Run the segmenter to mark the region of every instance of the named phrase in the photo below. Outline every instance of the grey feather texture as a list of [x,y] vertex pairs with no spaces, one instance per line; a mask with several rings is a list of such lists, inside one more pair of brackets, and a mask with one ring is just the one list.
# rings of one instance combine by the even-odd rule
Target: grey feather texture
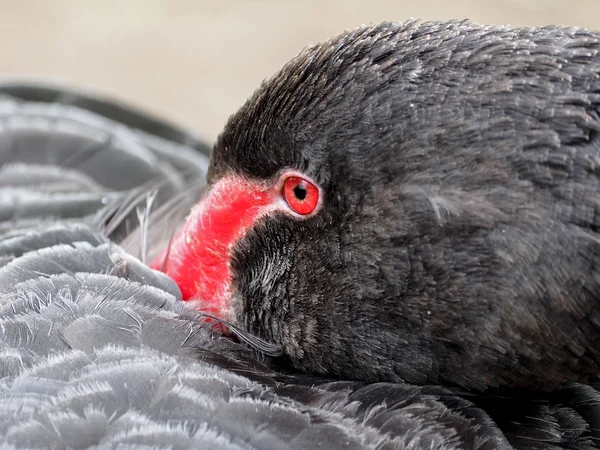
[[[146,193],[153,189],[158,191],[158,206],[187,210],[197,200],[207,168],[209,147],[191,134],[181,132],[165,123],[161,124],[128,108],[88,95],[48,85],[20,84],[6,82],[0,87],[0,146],[0,184],[3,188],[0,197],[0,233],[19,228],[35,228],[48,226],[58,219],[103,226],[113,239],[120,240],[136,228],[135,208],[145,202]],[[89,105],[91,110],[79,108],[77,104]],[[142,129],[126,125],[142,125]],[[120,122],[109,115],[119,116]],[[135,245],[132,237],[129,245]]]

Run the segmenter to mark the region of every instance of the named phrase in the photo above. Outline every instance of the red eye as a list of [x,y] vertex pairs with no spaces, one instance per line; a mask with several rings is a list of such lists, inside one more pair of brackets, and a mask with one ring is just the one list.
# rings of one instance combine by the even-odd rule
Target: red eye
[[293,176],[286,179],[283,186],[283,194],[286,201],[293,211],[301,215],[307,215],[314,211],[318,203],[319,197],[319,190],[314,184],[302,178]]

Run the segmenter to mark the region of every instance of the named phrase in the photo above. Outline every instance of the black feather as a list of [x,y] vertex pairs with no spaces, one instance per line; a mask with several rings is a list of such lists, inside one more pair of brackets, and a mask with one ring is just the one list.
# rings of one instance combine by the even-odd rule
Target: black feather
[[454,385],[480,390],[498,386],[552,390],[574,381],[584,381],[600,372],[600,71],[600,33],[566,27],[516,28],[478,25],[468,22],[410,22],[359,27],[304,50],[261,86],[227,124],[215,145],[208,176],[210,186],[225,176],[256,180],[269,186],[289,169],[300,171],[322,187],[322,209],[303,220],[284,212],[265,216],[235,244],[231,257],[234,325],[282,347],[292,367],[317,374],[372,381],[400,381]]

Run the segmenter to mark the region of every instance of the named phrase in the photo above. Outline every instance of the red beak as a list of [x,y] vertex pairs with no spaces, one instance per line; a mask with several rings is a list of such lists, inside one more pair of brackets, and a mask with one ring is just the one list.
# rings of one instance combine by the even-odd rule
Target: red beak
[[235,244],[255,222],[259,218],[274,208],[273,190],[265,185],[234,177],[227,177],[218,181],[210,190],[202,201],[194,207],[180,232],[174,238],[170,247],[164,250],[151,264],[152,268],[163,271],[176,282],[180,289],[184,300],[200,300],[202,311],[224,320],[231,321],[234,315],[231,303],[232,293],[232,275],[230,267],[230,253]]

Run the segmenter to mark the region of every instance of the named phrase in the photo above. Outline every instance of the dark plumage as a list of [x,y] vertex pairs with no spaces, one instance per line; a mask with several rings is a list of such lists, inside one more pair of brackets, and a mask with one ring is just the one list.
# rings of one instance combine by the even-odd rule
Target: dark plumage
[[[211,189],[229,193],[226,183],[245,183],[241,189],[276,196],[277,177],[290,169],[315,182],[321,191],[322,204],[316,213],[302,219],[280,205],[257,216],[229,251],[192,234],[195,226],[205,234],[214,231],[204,223],[212,203],[195,210],[176,244],[166,271],[183,287],[195,286],[200,290],[190,298],[206,298],[203,281],[186,279],[198,253],[228,251],[232,278],[217,281],[232,291],[221,317],[282,348],[294,368],[351,379],[440,383],[478,389],[499,386],[552,389],[569,381],[583,381],[600,370],[600,138],[600,34],[588,30],[556,27],[528,29],[476,25],[468,22],[410,23],[364,26],[307,49],[267,81],[229,121],[214,147],[208,178]],[[210,202],[219,202],[220,192]]]
[[[148,268],[113,242],[122,240],[139,251],[139,234],[126,232],[136,224],[135,206],[146,204],[146,191],[161,188],[155,200],[156,212],[145,235],[162,237],[166,225],[158,220],[167,211],[184,211],[196,200],[208,161],[204,145],[194,145],[194,138],[163,123],[144,133],[140,127],[150,120],[143,115],[87,94],[44,86],[0,85],[0,93],[2,115],[0,131],[0,199],[3,203],[0,225],[0,448],[113,448],[117,446],[187,448],[380,448],[426,447],[439,449],[508,447],[508,441],[484,412],[441,387],[436,393],[408,385],[367,387],[360,383],[327,384],[322,380],[280,374],[264,365],[251,351],[202,327],[198,314],[186,308],[175,285],[169,278]],[[128,176],[126,180],[107,174],[115,164]],[[386,396],[398,389],[397,399],[387,406]],[[174,197],[176,202],[161,203],[161,198]]]
[[[117,240],[140,251],[139,233],[127,234],[126,229],[135,226],[136,216],[124,212],[144,203],[147,188],[161,186],[175,196],[175,204],[161,202],[161,193],[156,198],[156,217],[150,215],[147,235],[161,237],[166,225],[159,220],[165,210],[177,212],[196,199],[207,162],[201,146],[184,145],[195,139],[163,123],[155,126],[164,141],[139,131],[147,117],[105,100],[105,109],[97,109],[99,98],[65,89],[34,85],[8,87],[0,83],[0,91],[19,96],[8,100],[14,115],[6,114],[0,133],[0,154],[4,155],[0,179],[0,197],[32,201],[28,210],[16,201],[6,209],[0,232],[0,448],[112,448],[116,446],[190,448],[258,448],[499,449],[594,449],[600,437],[600,395],[596,385],[575,384],[551,394],[537,392],[476,395],[438,386],[338,381],[274,370],[249,349],[204,329],[198,315],[179,301],[180,292],[169,278],[151,270],[113,241]],[[88,147],[70,145],[74,142],[87,142],[89,129],[84,125],[93,119],[110,142],[114,132],[126,138],[127,147],[104,146],[92,165],[64,164],[65,159],[51,158],[57,147],[71,148],[74,156]],[[124,191],[116,188],[104,172],[102,150],[123,161],[132,177],[140,177],[147,167],[130,157],[129,144],[137,147],[136,155],[157,167],[150,184],[145,177]],[[99,202],[82,213],[73,192],[101,194],[117,202]],[[43,102],[36,106],[55,111],[54,121],[28,119],[16,113],[34,107],[34,100]],[[55,127],[68,117],[72,120],[68,139]],[[175,184],[163,183],[165,170],[174,176]],[[61,207],[40,210],[50,200]],[[6,123],[20,121],[20,133]],[[43,128],[45,138],[29,140]],[[6,107],[6,99],[0,99],[0,110]],[[151,253],[155,244],[150,239],[147,246]]]

